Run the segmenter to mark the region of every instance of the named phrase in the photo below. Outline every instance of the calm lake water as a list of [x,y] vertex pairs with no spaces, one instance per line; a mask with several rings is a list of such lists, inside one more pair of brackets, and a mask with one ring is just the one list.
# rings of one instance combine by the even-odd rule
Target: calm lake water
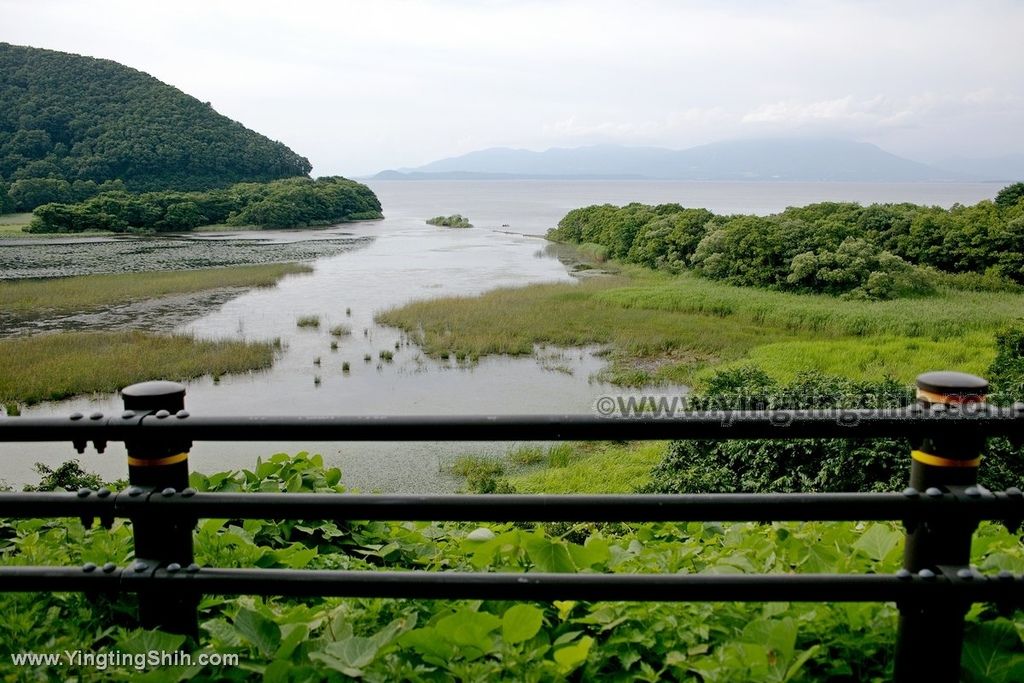
[[[369,181],[384,206],[385,220],[312,231],[217,233],[168,239],[64,240],[59,244],[14,240],[0,241],[0,277],[22,277],[303,259],[315,266],[312,274],[286,277],[274,288],[243,292],[226,291],[159,304],[123,305],[109,311],[52,321],[42,329],[99,328],[125,325],[186,332],[209,338],[282,339],[285,348],[272,369],[261,373],[189,382],[187,404],[193,414],[249,415],[260,414],[312,415],[589,413],[598,397],[621,392],[592,378],[604,365],[593,349],[541,349],[531,358],[486,358],[470,367],[428,359],[396,330],[374,325],[374,313],[412,300],[453,295],[472,295],[494,288],[574,279],[541,236],[572,208],[597,203],[674,202],[724,213],[768,213],[816,201],[909,202],[947,206],[994,197],[1000,184],[745,183],[480,181]],[[362,444],[340,443],[237,444],[197,443],[193,451],[193,468],[206,472],[252,466],[257,456],[283,451],[311,450],[343,469],[345,484],[368,491],[451,491],[459,484],[445,468],[461,452],[501,454],[509,444]],[[34,480],[33,462],[55,465],[75,455],[70,446],[48,445],[0,445],[0,477],[15,485]],[[25,415],[65,415],[74,411],[120,411],[119,397],[110,394],[26,408]],[[113,444],[103,456],[91,451],[78,458],[86,468],[110,478],[125,476],[125,451]],[[454,212],[468,216],[477,227],[466,231],[426,226],[426,217]],[[341,323],[353,329],[332,352],[329,327]],[[320,329],[297,328],[296,318],[303,315],[321,316]],[[380,350],[394,351],[394,363],[377,363]],[[685,387],[661,387],[655,394],[675,395]],[[9,324],[0,333],[24,333]],[[344,361],[350,362],[350,374],[341,373]]]

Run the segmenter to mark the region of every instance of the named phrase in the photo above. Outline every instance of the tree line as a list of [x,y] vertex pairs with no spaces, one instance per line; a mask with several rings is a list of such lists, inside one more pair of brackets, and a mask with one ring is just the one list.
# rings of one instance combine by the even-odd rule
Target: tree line
[[122,190],[102,193],[78,203],[49,203],[36,208],[29,232],[80,232],[88,230],[103,230],[116,232],[187,231],[206,224],[225,223],[229,225],[280,228],[330,224],[339,221],[382,218],[379,200],[368,186],[340,177],[324,177],[319,179],[294,178],[266,183],[239,183],[228,188],[191,192],[170,191],[131,193]]
[[869,204],[826,202],[791,208],[772,216],[718,215],[704,209],[685,208],[678,204],[646,205],[634,203],[621,207],[605,204],[570,211],[548,235],[554,240],[601,245],[612,258],[670,271],[691,269],[707,277],[733,284],[799,292],[814,292],[870,299],[885,299],[926,293],[942,282],[954,281],[962,287],[999,288],[1011,283],[1024,284],[1024,182],[1002,188],[993,201],[985,200],[971,206],[955,205],[949,209],[908,204]]

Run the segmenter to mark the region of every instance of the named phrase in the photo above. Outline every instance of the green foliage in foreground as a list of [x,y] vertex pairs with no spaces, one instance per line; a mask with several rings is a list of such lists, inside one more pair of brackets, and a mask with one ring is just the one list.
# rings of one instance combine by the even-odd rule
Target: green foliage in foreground
[[42,279],[25,279],[0,281],[0,309],[4,314],[19,318],[32,318],[64,313],[93,310],[116,304],[179,294],[185,294],[227,287],[271,287],[286,275],[312,272],[311,266],[295,263],[284,263],[175,271],[136,273],[100,274]]
[[344,221],[382,218],[380,202],[368,186],[340,177],[323,177],[317,179],[295,178],[264,183],[241,183],[225,189],[187,192],[167,191],[132,194],[125,192],[106,192],[76,204],[50,203],[37,207],[28,232],[80,232],[88,230],[105,230],[115,232],[188,231],[205,224],[224,223],[235,226],[255,226],[267,228],[282,228],[329,224]]
[[160,379],[186,380],[206,375],[218,376],[267,368],[271,365],[279,343],[232,340],[203,340],[184,335],[164,335],[135,331],[112,331],[108,332],[67,332],[0,339],[0,402],[19,402],[29,404],[91,393],[110,393],[136,382]]
[[[130,600],[72,594],[0,594],[0,675],[11,680],[136,680],[140,673],[129,669],[14,669],[8,652],[117,649],[125,652],[196,647],[195,652],[240,653],[240,668],[167,667],[150,675],[161,681],[385,681],[452,681],[671,680],[715,682],[778,681],[868,681],[889,679],[897,613],[890,604],[681,604],[584,602],[422,601],[375,599],[269,599],[205,597],[201,605],[201,644],[195,647],[180,637],[132,628]],[[684,524],[576,525],[561,534],[549,528],[491,524],[201,520],[196,535],[196,560],[204,565],[374,570],[380,568],[434,571],[687,572],[726,573],[785,572],[892,572],[900,565],[902,530],[896,524]],[[131,558],[130,526],[118,521],[111,530],[85,529],[76,520],[0,522],[0,555],[4,564],[128,563]],[[1023,614],[1002,618],[991,606],[978,605],[970,613],[963,663],[967,680],[1015,681],[1024,669]],[[341,491],[339,470],[324,467],[320,456],[277,455],[247,471],[192,476],[195,487],[212,491]],[[1024,547],[1000,526],[984,524],[975,537],[973,562],[984,570],[1024,570]]]
[[874,204],[866,207],[853,203],[826,202],[788,209],[768,217],[749,215],[720,216],[703,209],[689,209],[676,204],[650,206],[634,203],[621,207],[606,205],[584,207],[569,212],[549,234],[552,239],[576,243],[594,243],[606,247],[611,258],[676,272],[692,267],[703,276],[737,285],[880,300],[927,294],[949,281],[946,273],[969,274],[972,287],[1001,288],[1009,281],[1024,283],[1024,183],[1003,188],[994,202],[986,200],[972,206],[955,205],[950,210],[906,204]]
[[455,214],[448,216],[437,216],[426,220],[427,224],[443,227],[460,228],[472,228],[473,226],[468,219],[460,214]]

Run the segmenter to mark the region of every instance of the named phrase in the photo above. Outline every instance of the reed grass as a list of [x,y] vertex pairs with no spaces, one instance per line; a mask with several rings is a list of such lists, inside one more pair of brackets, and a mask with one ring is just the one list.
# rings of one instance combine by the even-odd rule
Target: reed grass
[[27,279],[0,281],[0,310],[18,317],[36,317],[97,309],[127,302],[229,287],[271,287],[286,275],[312,272],[311,266],[295,263],[285,263],[180,271],[164,271],[141,273],[100,274],[48,279]]
[[302,328],[319,328],[320,324],[320,316],[316,315],[305,315],[297,318],[296,323],[297,327]]
[[25,230],[31,222],[33,218],[33,213],[0,214],[0,238],[9,237],[33,237],[30,233],[25,232]]
[[270,367],[274,357],[273,343],[226,340],[200,340],[184,335],[162,335],[136,331],[72,332],[0,339],[0,402],[16,402],[30,404],[48,400],[57,400],[83,394],[113,392],[135,382],[158,379],[182,381],[208,375],[246,372]]
[[872,379],[887,375],[908,380],[921,369],[950,369],[983,373],[992,357],[995,331],[1024,316],[1024,294],[1009,292],[981,292],[946,289],[931,297],[874,302],[777,292],[722,284],[688,274],[669,275],[627,265],[618,275],[573,282],[494,290],[476,297],[453,297],[415,302],[380,313],[376,322],[400,328],[431,356],[475,359],[487,354],[528,355],[541,343],[565,347],[600,346],[607,349],[609,365],[600,378],[625,386],[668,382],[695,384],[712,368],[739,362],[754,362],[777,376],[788,377],[803,370],[817,369],[857,379]]

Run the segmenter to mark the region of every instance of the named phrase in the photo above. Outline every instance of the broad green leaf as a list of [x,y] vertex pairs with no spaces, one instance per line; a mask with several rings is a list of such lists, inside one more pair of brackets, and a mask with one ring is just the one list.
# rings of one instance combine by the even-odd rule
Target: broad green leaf
[[217,644],[221,646],[232,647],[237,647],[241,646],[243,641],[240,633],[233,626],[223,619],[213,619],[207,621],[202,624],[202,628],[206,630]]
[[1012,622],[1001,618],[994,621],[977,624],[971,624],[966,632],[961,663],[967,675],[966,681],[989,681],[993,683],[1019,683],[1024,675],[1024,654],[1020,654],[1021,640]]
[[291,662],[279,659],[270,663],[266,668],[263,673],[262,683],[290,683],[290,673],[295,665]]
[[567,619],[577,603],[576,601],[554,601],[554,605],[558,611],[559,619],[563,621]]
[[125,652],[135,654],[143,654],[153,651],[172,652],[180,650],[185,640],[185,636],[172,634],[157,630],[138,630],[125,637],[117,640],[118,648]]
[[431,657],[440,661],[447,661],[453,659],[455,655],[455,648],[443,638],[439,637],[436,630],[431,626],[410,631],[402,635],[398,640],[400,646],[412,649],[427,657]]
[[824,573],[835,571],[838,554],[834,549],[823,544],[812,544],[807,549],[807,555],[800,565],[803,570],[807,572],[818,573]]
[[821,647],[820,645],[815,645],[801,652],[799,656],[795,660],[789,667],[786,672],[785,681],[791,681],[798,675],[804,664],[817,654]]
[[380,643],[373,637],[350,636],[344,640],[328,643],[323,652],[317,653],[310,653],[310,657],[315,658],[343,673],[354,676],[361,675],[361,669],[372,662],[380,648]]
[[590,536],[582,546],[577,544],[569,544],[568,549],[572,559],[577,568],[587,568],[606,563],[610,557],[608,540],[594,536]]
[[543,616],[543,611],[531,605],[515,605],[507,610],[502,617],[502,632],[505,642],[513,644],[532,639],[538,632],[542,624]]
[[282,639],[279,647],[275,654],[275,659],[286,659],[290,658],[295,649],[306,639],[309,633],[309,628],[304,624],[296,624],[291,627],[286,636]]
[[340,482],[342,474],[340,469],[336,468],[329,468],[325,473],[325,480],[328,486],[334,487]]
[[524,544],[530,559],[540,572],[576,573],[576,567],[564,543],[560,541],[554,541],[538,534],[532,534],[525,537]]
[[861,551],[870,558],[878,562],[884,561],[892,550],[897,546],[903,535],[883,524],[874,523],[853,544],[854,548]]
[[479,612],[465,609],[439,620],[435,626],[438,635],[461,648],[475,648],[482,652],[486,652],[494,642],[490,634],[501,625],[501,619],[494,615],[486,612]]
[[741,636],[742,642],[760,644],[776,654],[775,659],[786,664],[793,656],[797,635],[797,626],[791,617],[782,619],[760,619],[752,621],[744,627]]
[[281,639],[280,629],[277,624],[256,612],[243,607],[239,611],[234,620],[234,627],[248,642],[252,643],[263,656],[270,657],[276,652],[280,645]]
[[594,640],[588,636],[584,636],[574,643],[567,645],[556,650],[553,655],[560,674],[567,675],[573,671],[586,661],[589,652]]

